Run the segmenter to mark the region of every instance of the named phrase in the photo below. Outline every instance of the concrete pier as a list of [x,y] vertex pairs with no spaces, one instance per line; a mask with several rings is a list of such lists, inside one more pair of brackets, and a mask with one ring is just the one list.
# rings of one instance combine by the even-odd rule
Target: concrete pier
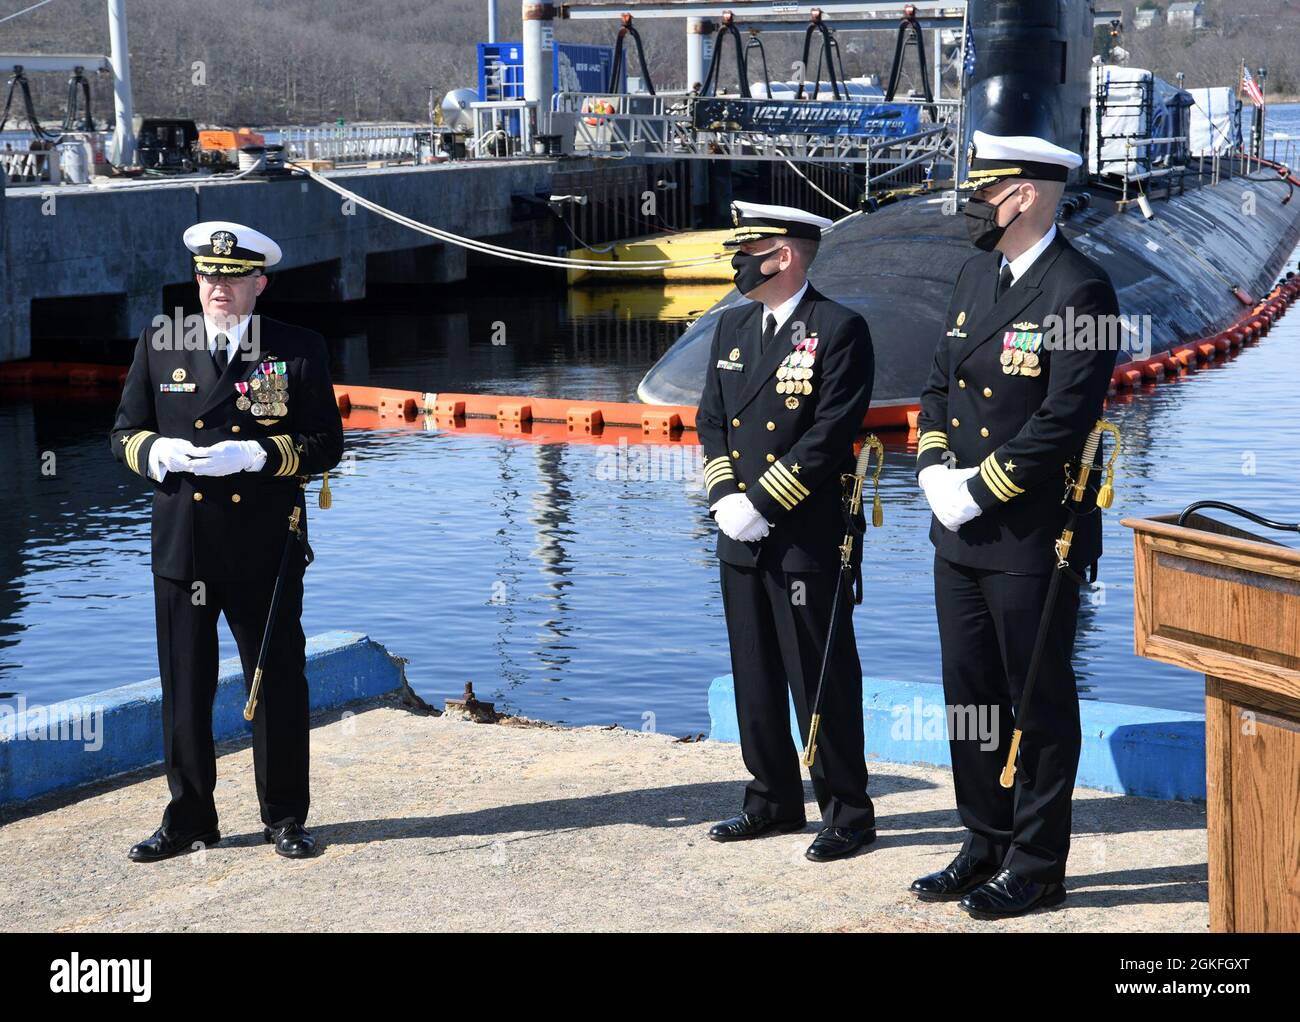
[[737,745],[599,728],[568,729],[513,720],[488,725],[417,714],[388,698],[354,713],[321,715],[312,736],[312,827],[324,849],[313,861],[289,862],[263,843],[247,744],[223,745],[216,794],[224,840],[216,847],[149,867],[129,863],[125,851],[154,830],[167,799],[167,785],[154,770],[0,812],[0,929],[72,931],[568,931],[1205,931],[1208,926],[1205,817],[1203,807],[1076,789],[1067,901],[1057,910],[996,924],[971,920],[953,904],[920,904],[906,890],[913,877],[946,865],[962,839],[949,773],[941,768],[873,762],[870,773],[880,835],[872,849],[845,861],[814,865],[802,856],[815,830],[722,846],[706,839],[707,826],[739,809],[746,774]]
[[[0,204],[0,274],[0,362],[30,356],[33,302],[44,304],[61,337],[133,338],[166,307],[163,288],[192,281],[191,262],[180,240],[183,229],[199,220],[227,219],[257,227],[279,241],[285,254],[272,283],[276,300],[349,301],[365,297],[367,282],[450,283],[464,278],[467,264],[464,249],[444,245],[362,209],[304,177],[240,179],[196,176],[52,187],[8,187]],[[571,191],[575,174],[594,183],[601,168],[595,160],[512,160],[326,171],[344,186],[386,207],[454,233],[540,252],[554,252],[556,220],[542,206],[552,193],[552,179],[561,171]]]

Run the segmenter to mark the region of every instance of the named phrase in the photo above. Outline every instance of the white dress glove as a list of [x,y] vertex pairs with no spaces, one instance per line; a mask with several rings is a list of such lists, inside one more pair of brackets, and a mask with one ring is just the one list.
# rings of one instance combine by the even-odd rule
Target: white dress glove
[[766,536],[770,527],[753,506],[748,497],[743,494],[737,493],[725,496],[712,506],[711,510],[721,531],[731,539],[744,542],[754,542]]
[[159,437],[151,446],[148,461],[148,475],[160,483],[169,471],[184,472],[193,471],[193,459],[200,454],[200,449],[184,439],[168,437]]
[[266,452],[257,441],[222,441],[209,447],[196,449],[190,471],[199,476],[223,476],[244,471],[258,471],[265,464]]
[[950,530],[955,531],[981,514],[981,508],[973,499],[968,488],[967,481],[970,477],[978,473],[978,468],[963,470],[956,470],[963,475],[958,484],[954,489],[950,506],[952,524],[945,523]]
[[971,497],[965,481],[978,473],[978,468],[960,469],[951,469],[943,465],[931,465],[918,474],[918,479],[934,514],[945,527],[954,532],[964,524],[980,514],[981,510]]

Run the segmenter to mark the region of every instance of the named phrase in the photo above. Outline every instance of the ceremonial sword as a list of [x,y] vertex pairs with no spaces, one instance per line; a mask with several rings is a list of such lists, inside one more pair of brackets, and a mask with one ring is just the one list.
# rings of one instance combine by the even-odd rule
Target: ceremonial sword
[[1113,501],[1114,467],[1120,451],[1120,432],[1117,426],[1104,420],[1098,420],[1084,444],[1077,476],[1067,487],[1064,503],[1067,509],[1066,525],[1061,535],[1055,542],[1056,564],[1050,580],[1015,721],[1015,725],[1005,765],[998,779],[1003,788],[1012,788],[1016,769],[1016,762],[1028,708],[1039,671],[1042,656],[1062,577],[1066,573],[1074,574],[1067,563],[1076,523],[1082,508],[1089,476],[1093,468],[1103,433],[1110,433],[1114,439],[1114,445],[1104,469],[1105,476],[1096,496],[1096,508],[1109,508]]
[[255,715],[265,664],[269,651],[274,622],[276,618],[284,582],[295,546],[301,543],[310,564],[312,554],[300,527],[302,509],[295,506],[288,517],[289,525],[281,560],[271,597],[270,607],[248,698],[243,714],[246,721],[252,721]]
[[873,501],[872,526],[877,528],[883,524],[883,514],[879,494],[879,479],[883,468],[884,450],[882,442],[873,434],[865,437],[853,474],[842,474],[841,481],[846,489],[844,500],[846,530],[840,549],[841,557],[832,604],[827,637],[822,657],[817,688],[810,718],[808,740],[802,758],[803,765],[812,768],[816,752],[816,741],[820,723],[820,709],[830,657],[838,631],[839,609],[842,594],[848,583],[855,535],[861,535],[863,530],[858,527],[857,517],[861,509],[862,490],[869,467],[871,451],[875,451],[877,455],[876,467],[872,477],[874,490]]

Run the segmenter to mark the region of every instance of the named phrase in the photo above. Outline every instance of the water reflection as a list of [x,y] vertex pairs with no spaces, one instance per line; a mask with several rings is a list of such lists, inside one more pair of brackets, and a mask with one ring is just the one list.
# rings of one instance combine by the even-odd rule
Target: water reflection
[[[552,445],[483,435],[349,430],[351,460],[335,484],[335,508],[311,514],[317,560],[309,575],[304,622],[309,634],[340,628],[364,631],[412,661],[407,671],[418,691],[433,701],[459,694],[467,680],[504,708],[551,720],[648,726],[679,734],[707,729],[705,694],[710,678],[729,669],[710,522],[699,483],[698,449],[626,447]],[[0,464],[10,485],[0,506],[0,688],[43,700],[76,695],[153,676],[157,672],[148,559],[148,486],[112,461],[107,439],[114,399],[76,401],[26,392],[0,394]],[[1085,597],[1078,632],[1080,688],[1094,697],[1187,709],[1202,707],[1200,677],[1138,658],[1132,652],[1132,539],[1121,518],[1176,510],[1198,498],[1217,496],[1284,519],[1295,495],[1289,438],[1297,427],[1287,371],[1300,340],[1300,315],[1291,314],[1271,335],[1227,364],[1113,403],[1107,414],[1125,431],[1113,511],[1107,515],[1100,583]],[[424,391],[472,391],[628,399],[644,371],[677,338],[683,322],[648,318],[666,313],[687,318],[708,300],[702,293],[678,299],[649,292],[519,293],[507,303],[480,295],[422,301],[382,298],[357,307],[273,310],[326,332],[338,380]],[[855,619],[864,668],[870,676],[939,681],[926,506],[913,478],[914,446],[902,434],[883,434],[888,458],[881,483],[886,525],[866,536],[866,600]],[[496,325],[504,324],[506,344],[493,343]]]

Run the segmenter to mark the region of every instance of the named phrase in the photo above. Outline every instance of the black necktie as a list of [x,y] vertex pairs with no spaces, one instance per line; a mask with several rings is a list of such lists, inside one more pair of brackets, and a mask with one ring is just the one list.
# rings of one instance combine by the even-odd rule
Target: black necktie
[[224,333],[219,333],[215,339],[215,349],[213,354],[213,358],[219,375],[223,374],[228,364],[228,351],[229,337]]
[[1002,267],[998,281],[996,298],[1001,299],[1014,283],[1014,277],[1009,263]]
[[761,352],[765,352],[776,332],[776,321],[775,317],[772,313],[768,313],[766,317],[761,342]]

